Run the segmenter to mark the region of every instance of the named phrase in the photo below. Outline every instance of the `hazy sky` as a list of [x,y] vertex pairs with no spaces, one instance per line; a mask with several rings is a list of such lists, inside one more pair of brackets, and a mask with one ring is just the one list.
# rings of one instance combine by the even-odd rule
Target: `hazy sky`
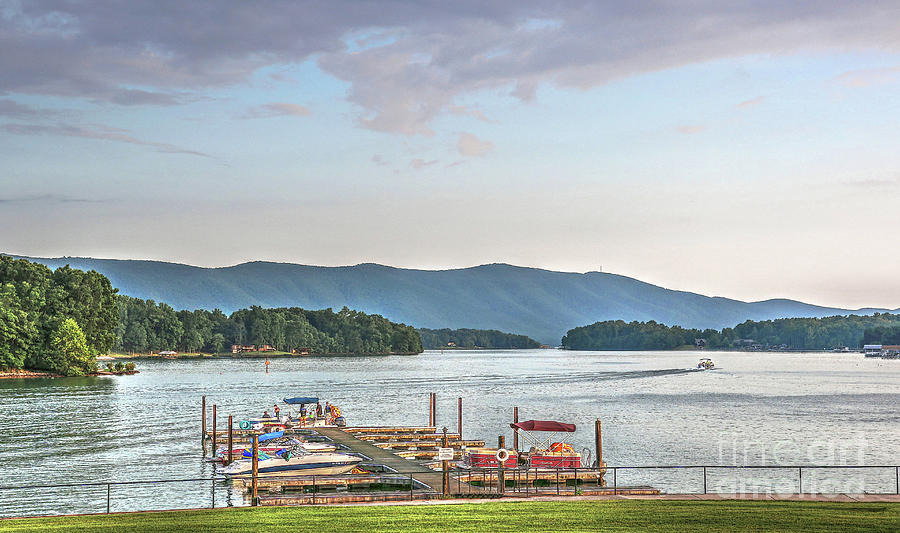
[[674,288],[751,300],[782,296],[827,305],[900,307],[900,3],[893,1],[528,2],[404,1],[337,2],[31,1],[0,0],[0,251],[25,255],[145,258],[212,266],[259,260],[335,265],[375,262],[403,267],[444,268],[499,262],[571,271],[605,270]]

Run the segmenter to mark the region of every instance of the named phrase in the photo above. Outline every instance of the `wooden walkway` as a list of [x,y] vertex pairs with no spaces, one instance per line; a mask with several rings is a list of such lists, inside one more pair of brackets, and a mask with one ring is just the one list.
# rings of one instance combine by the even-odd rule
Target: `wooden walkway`
[[[321,428],[314,428],[317,433],[330,439],[335,443],[343,445],[353,451],[364,455],[370,458],[372,462],[384,465],[400,474],[411,475],[413,479],[429,487],[434,491],[441,492],[442,488],[442,472],[436,471],[410,460],[405,459],[389,451],[357,438],[349,432],[336,428]],[[451,485],[453,489],[461,489],[467,493],[484,493],[489,492],[484,488],[461,483],[451,478]]]

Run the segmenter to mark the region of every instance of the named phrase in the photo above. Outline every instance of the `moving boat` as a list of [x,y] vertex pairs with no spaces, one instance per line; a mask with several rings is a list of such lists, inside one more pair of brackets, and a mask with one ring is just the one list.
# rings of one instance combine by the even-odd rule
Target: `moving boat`
[[[258,474],[265,476],[288,475],[337,475],[345,473],[351,470],[362,461],[361,457],[339,453],[313,453],[299,452],[294,451],[284,453],[279,457],[270,457],[262,453],[258,462]],[[227,476],[238,476],[251,474],[252,468],[252,460],[248,458],[237,461],[222,469],[222,473]]]
[[697,366],[697,369],[704,370],[711,370],[715,368],[715,366],[712,360],[708,358],[703,358],[705,359],[701,359]]

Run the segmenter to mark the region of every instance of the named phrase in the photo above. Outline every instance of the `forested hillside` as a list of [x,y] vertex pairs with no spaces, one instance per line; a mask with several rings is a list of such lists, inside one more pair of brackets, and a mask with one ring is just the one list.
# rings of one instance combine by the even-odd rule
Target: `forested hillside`
[[[94,269],[108,276],[122,294],[162,302],[178,309],[220,309],[227,313],[252,306],[315,309],[347,307],[422,328],[472,328],[514,331],[550,345],[559,344],[561,338],[572,326],[606,320],[651,321],[699,329],[728,327],[746,320],[766,320],[785,317],[817,317],[848,314],[847,310],[815,306],[789,300],[770,300],[751,303],[666,289],[620,275],[597,272],[579,273],[559,272],[497,264],[460,269],[434,271],[406,269],[370,264],[342,267],[322,267],[279,263],[257,262],[221,268],[202,268],[179,264],[148,261],[77,258],[35,259],[52,267],[70,264],[75,268]],[[860,315],[880,310],[859,310]]]
[[699,330],[668,326],[651,321],[645,322],[603,321],[569,330],[563,340],[563,348],[578,350],[666,350],[685,345],[694,345],[697,339],[702,339],[706,347],[712,349],[745,348],[749,347],[809,350],[825,350],[844,346],[858,349],[865,343],[900,343],[900,314],[876,313],[868,316],[849,315],[818,318],[795,318],[760,321],[747,321],[732,328]]
[[230,351],[232,344],[251,345],[270,345],[277,350],[289,352],[294,349],[304,348],[313,353],[352,353],[356,354],[419,353],[423,350],[418,333],[413,327],[393,323],[378,315],[371,315],[344,308],[336,313],[329,309],[313,311],[296,308],[263,309],[257,306],[236,311],[229,316],[218,310],[175,311],[170,305],[119,295],[119,321],[116,333],[118,350],[141,352],[169,350],[217,352]]
[[107,278],[94,271],[85,272],[65,266],[52,271],[43,265],[0,255],[0,370],[25,368],[45,370],[67,375],[85,374],[95,369],[97,353],[107,353],[114,345],[117,314],[115,291]]
[[524,335],[506,333],[494,330],[460,329],[453,330],[449,329],[433,329],[419,328],[418,331],[425,349],[439,349],[451,346],[460,348],[511,349],[524,349],[540,347],[540,343]]

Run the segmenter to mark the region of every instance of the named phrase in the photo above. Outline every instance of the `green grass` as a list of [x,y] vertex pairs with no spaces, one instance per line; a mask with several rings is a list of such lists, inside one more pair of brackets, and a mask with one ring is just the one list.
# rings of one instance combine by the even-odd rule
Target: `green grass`
[[0,521],[0,531],[90,531],[119,532],[258,531],[267,533],[313,531],[320,533],[335,531],[413,531],[417,532],[476,531],[496,532],[501,531],[664,531],[695,532],[766,531],[805,532],[809,531],[870,532],[900,530],[900,504],[815,502],[608,500],[604,501],[475,503],[449,505],[278,507],[141,513],[25,519]]

